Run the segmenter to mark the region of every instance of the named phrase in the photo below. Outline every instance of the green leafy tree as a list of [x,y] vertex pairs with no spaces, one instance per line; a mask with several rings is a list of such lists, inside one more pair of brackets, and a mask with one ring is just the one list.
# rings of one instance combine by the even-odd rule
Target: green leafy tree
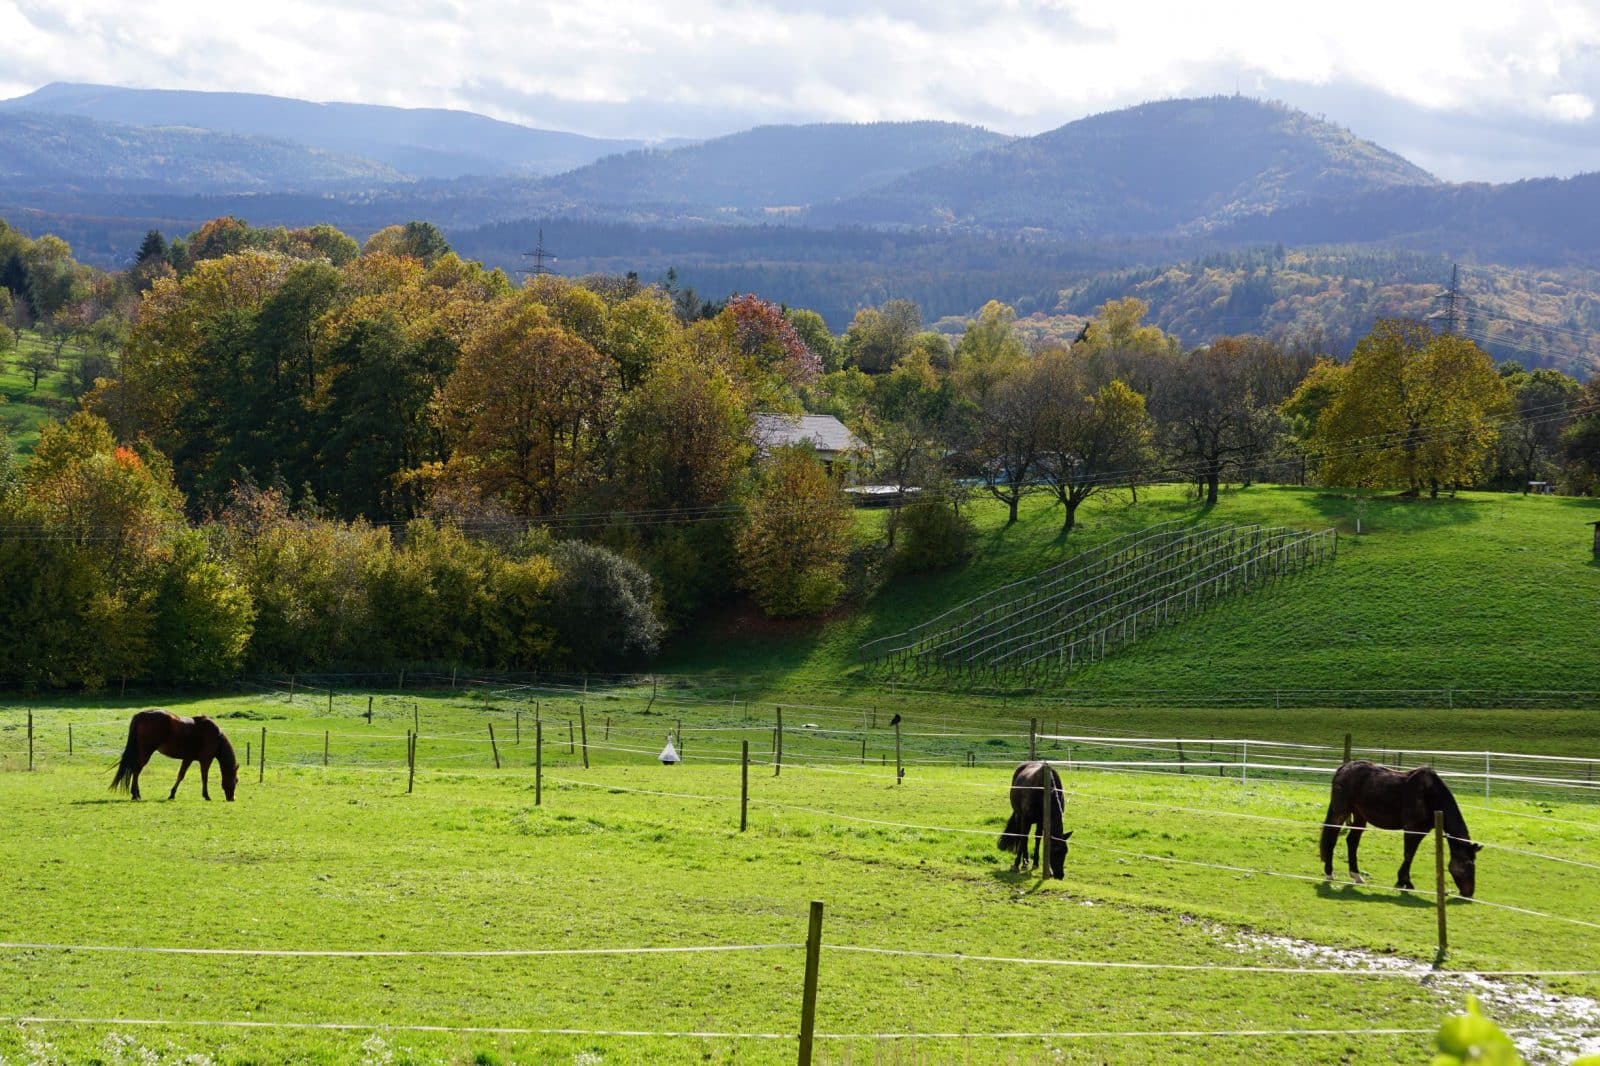
[[1039,436],[1039,477],[1063,507],[1063,532],[1069,532],[1075,527],[1077,510],[1090,496],[1131,482],[1149,460],[1152,435],[1143,397],[1118,380],[1095,389],[1081,356],[1060,350],[1041,356],[1028,375],[1030,384],[1043,400]]
[[1420,323],[1383,320],[1357,346],[1345,368],[1342,388],[1318,419],[1314,441],[1323,454],[1321,476],[1325,484],[1399,487],[1412,494],[1426,490],[1435,497],[1441,487],[1474,483],[1480,475],[1498,440],[1497,419],[1512,407],[1509,392],[1488,357],[1471,340],[1435,333]]
[[831,608],[843,593],[844,560],[850,548],[853,517],[850,505],[809,446],[798,445],[776,448],[764,463],[760,483],[748,505],[746,517],[736,539],[742,586],[750,591],[765,614],[781,617],[817,615]]
[[911,351],[914,340],[921,327],[921,314],[915,303],[901,298],[888,301],[879,308],[865,308],[857,312],[842,341],[845,362],[870,374],[887,372]]
[[791,308],[784,313],[809,350],[816,355],[824,374],[830,374],[839,370],[843,364],[839,341],[833,336],[821,314],[811,310]]
[[558,636],[560,660],[569,667],[582,670],[615,669],[656,653],[663,629],[654,607],[654,583],[645,569],[607,549],[577,541],[559,543],[550,554],[557,574],[549,589],[545,620]]

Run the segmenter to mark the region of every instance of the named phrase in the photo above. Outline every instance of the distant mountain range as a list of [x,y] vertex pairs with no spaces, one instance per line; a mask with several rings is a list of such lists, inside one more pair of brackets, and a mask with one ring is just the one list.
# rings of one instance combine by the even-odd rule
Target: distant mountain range
[[212,194],[310,187],[363,189],[403,181],[404,175],[379,163],[283,140],[184,127],[140,127],[107,123],[70,115],[0,111],[0,181],[58,185],[81,189],[112,188],[120,190],[173,191]]
[[1279,105],[1240,96],[1158,102],[1089,117],[1033,137],[1018,139],[965,159],[917,170],[872,192],[818,209],[815,222],[959,227],[999,230],[1037,229],[1077,236],[1202,231],[1231,220],[1310,200],[1437,184],[1436,179],[1413,164],[1330,123]]
[[536,129],[467,112],[441,109],[413,109],[349,103],[321,103],[257,94],[138,89],[56,82],[24,96],[0,102],[0,112],[33,112],[76,116],[122,125],[144,127],[190,127],[244,136],[275,138],[345,155],[362,157],[411,178],[452,178],[466,175],[553,174],[582,166],[605,155],[643,147],[640,141],[598,139],[570,133]]
[[[1027,138],[942,121],[766,126],[696,143],[646,145],[533,129],[464,112],[313,103],[265,96],[54,85],[0,104],[0,216],[33,233],[56,231],[88,261],[121,266],[149,227],[176,235],[224,213],[261,225],[335,224],[360,239],[387,224],[422,218],[437,223],[462,253],[514,270],[542,225],[564,271],[635,271],[652,278],[667,268],[711,298],[742,289],[822,310],[837,329],[861,306],[908,294],[932,317],[970,313],[992,296],[1042,315],[1077,315],[1107,287],[1138,286],[1187,338],[1209,329],[1317,329],[1341,338],[1383,309],[1416,307],[1447,278],[1451,260],[1522,271],[1559,270],[1560,301],[1508,314],[1587,338],[1598,305],[1584,296],[1600,268],[1600,174],[1499,185],[1443,183],[1406,160],[1332,123],[1279,104],[1235,96],[1157,102],[1088,117]],[[1208,305],[1208,261],[1244,262],[1265,246],[1281,265],[1283,248],[1319,249],[1310,270],[1273,270],[1268,300],[1266,276],[1237,267],[1218,308]],[[1520,333],[1504,343],[1535,349],[1536,362],[1586,366],[1586,348],[1547,350]],[[1337,290],[1342,311],[1322,322],[1300,297]],[[1351,254],[1371,264],[1354,280],[1332,267]],[[1156,279],[1169,267],[1186,280],[1169,288]]]

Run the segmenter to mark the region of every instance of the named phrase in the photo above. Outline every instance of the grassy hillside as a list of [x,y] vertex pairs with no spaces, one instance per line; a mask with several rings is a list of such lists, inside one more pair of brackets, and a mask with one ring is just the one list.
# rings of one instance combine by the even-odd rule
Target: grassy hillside
[[31,372],[24,368],[23,361],[31,352],[50,350],[53,346],[33,331],[23,331],[20,345],[0,352],[0,430],[9,436],[18,453],[24,455],[31,453],[37,441],[39,428],[45,422],[66,417],[76,405],[67,394],[67,363],[78,356],[78,350],[70,346],[62,359],[62,365],[41,375],[35,390]]
[[1059,536],[1059,511],[1041,497],[1026,502],[1019,524],[1007,529],[998,505],[978,504],[979,552],[969,564],[946,574],[893,579],[872,601],[820,623],[778,625],[731,614],[678,641],[668,665],[677,670],[759,673],[791,685],[826,685],[864,678],[855,658],[861,642],[906,628],[985,590],[1019,579],[1109,536],[1177,517],[1340,529],[1339,559],[1332,566],[1220,608],[1199,620],[1158,634],[1042,692],[1085,700],[1160,692],[1169,700],[1207,701],[1256,690],[1270,706],[1272,689],[1354,690],[1533,689],[1600,691],[1600,661],[1592,653],[1594,620],[1600,607],[1600,566],[1592,560],[1589,522],[1600,519],[1600,502],[1471,493],[1436,501],[1367,497],[1362,536],[1353,535],[1357,498],[1313,488],[1258,486],[1229,492],[1209,514],[1171,487],[1142,493],[1138,505],[1110,496],[1097,501],[1068,543]]

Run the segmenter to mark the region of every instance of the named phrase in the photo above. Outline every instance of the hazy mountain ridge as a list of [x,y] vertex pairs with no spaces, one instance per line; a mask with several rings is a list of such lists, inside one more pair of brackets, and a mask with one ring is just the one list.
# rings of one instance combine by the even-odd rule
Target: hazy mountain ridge
[[674,150],[646,149],[604,158],[587,166],[546,180],[540,186],[565,202],[593,205],[694,205],[711,208],[760,209],[798,207],[862,193],[927,166],[951,162],[1010,141],[1009,137],[976,126],[929,121],[925,122],[830,123],[764,126]]
[[1039,229],[1079,236],[1116,233],[1202,232],[1226,221],[1321,196],[1349,195],[1381,188],[1436,184],[1436,179],[1408,161],[1333,124],[1280,105],[1243,97],[1215,97],[1153,103],[1087,117],[1033,137],[1023,138],[966,159],[914,172],[877,190],[816,211],[811,221],[819,224],[844,222],[988,229]]
[[608,154],[642,147],[641,141],[604,139],[504,122],[471,112],[442,109],[410,109],[367,104],[321,103],[259,94],[140,89],[55,82],[25,96],[0,102],[0,111],[28,111],[76,115],[101,121],[136,126],[187,126],[249,136],[271,137],[368,158],[415,178],[447,178],[473,174],[553,174],[581,166]]
[[23,112],[0,112],[0,181],[21,185],[46,183],[84,188],[115,188],[123,191],[163,189],[195,193],[240,192],[274,189],[350,187],[403,181],[405,176],[389,167],[357,156],[326,151],[283,140],[184,127],[138,127],[102,122],[78,116]]

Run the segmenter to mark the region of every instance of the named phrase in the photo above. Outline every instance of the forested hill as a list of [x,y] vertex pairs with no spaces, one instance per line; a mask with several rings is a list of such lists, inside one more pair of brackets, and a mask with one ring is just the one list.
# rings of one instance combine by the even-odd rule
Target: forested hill
[[120,88],[111,86],[55,83],[22,97],[0,102],[0,111],[26,111],[73,115],[132,126],[185,126],[251,136],[265,136],[370,159],[416,178],[448,178],[471,174],[551,174],[582,166],[604,155],[641,147],[638,141],[607,140],[507,123],[469,112],[440,109],[413,109],[349,103],[321,103],[257,94]]
[[1193,231],[1314,198],[1352,195],[1376,189],[1434,184],[1436,179],[1415,165],[1333,124],[1278,104],[1241,97],[1213,97],[1159,102],[1088,117],[1034,137],[1019,139],[975,156],[917,171],[874,191],[814,212],[815,223],[939,225],[993,229],[1037,228],[1074,235]]
[[1600,265],[1600,174],[1585,174],[1566,179],[1536,179],[1501,185],[1473,184],[1423,186],[1377,190],[1349,198],[1315,200],[1237,222],[1219,234],[1224,239],[1309,244],[1339,242],[1382,243],[1482,260],[1547,265]]
[[778,208],[815,204],[858,194],[925,167],[950,163],[1008,142],[1011,138],[978,127],[946,122],[883,122],[764,126],[690,146],[667,150],[643,150],[602,159],[588,166],[548,180],[543,186],[561,200],[585,205],[628,204],[695,205],[711,208]]
[[158,189],[196,193],[244,192],[268,189],[361,186],[402,180],[404,176],[383,164],[281,140],[181,127],[137,127],[96,121],[76,116],[21,112],[0,112],[0,180],[12,186],[47,185],[79,188]]

